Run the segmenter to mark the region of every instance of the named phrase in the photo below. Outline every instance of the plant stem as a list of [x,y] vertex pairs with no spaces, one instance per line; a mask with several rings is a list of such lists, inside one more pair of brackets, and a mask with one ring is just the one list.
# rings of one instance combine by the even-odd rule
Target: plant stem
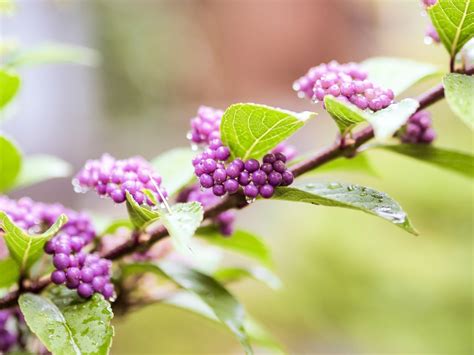
[[[354,143],[346,147],[340,145],[340,139],[331,145],[318,151],[314,156],[293,166],[291,170],[296,177],[308,172],[330,161],[343,156],[359,147],[374,137],[374,133],[372,127],[367,127],[352,135]],[[146,238],[132,238],[121,245],[101,256],[111,260],[115,260],[134,252],[147,249],[157,242],[168,236],[167,230],[161,225],[155,230],[147,235]],[[38,293],[51,283],[48,277],[44,277],[34,282],[26,280],[22,290],[18,289],[7,294],[0,299],[0,309],[7,308],[13,306],[17,303],[18,298],[22,292],[29,292]],[[204,212],[204,219],[208,219],[216,216],[226,210],[237,208],[241,209],[248,205],[242,192],[239,192],[224,199],[218,203],[205,209]],[[421,110],[440,100],[444,97],[444,89],[441,83],[421,95],[417,99],[420,105],[417,111]],[[472,74],[471,70],[464,74]]]

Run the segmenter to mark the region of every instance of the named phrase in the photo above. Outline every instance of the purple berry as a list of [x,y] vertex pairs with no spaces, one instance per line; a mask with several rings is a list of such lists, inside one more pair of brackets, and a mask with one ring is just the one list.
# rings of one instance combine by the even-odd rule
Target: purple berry
[[254,184],[259,186],[265,184],[267,179],[267,177],[266,173],[261,170],[258,170],[252,173],[252,180]]
[[226,192],[228,192],[230,194],[236,193],[239,188],[239,184],[236,180],[230,179],[226,181],[225,181],[223,185],[224,185]]
[[216,169],[217,168],[217,164],[215,160],[211,159],[206,159],[203,163],[203,169],[205,173],[209,174],[213,173]]
[[269,174],[273,171],[273,167],[271,163],[270,163],[267,162],[262,164],[260,169],[268,175]]
[[109,299],[113,297],[114,293],[114,286],[110,283],[106,283],[108,284],[105,284],[102,291],[102,295],[103,295],[105,299]]
[[227,176],[226,170],[222,168],[219,168],[218,170],[217,168],[213,175],[213,178],[215,182],[220,183],[224,182],[226,180]]
[[216,151],[216,158],[221,161],[226,161],[230,156],[230,152],[229,148],[225,146],[220,146]]
[[274,187],[268,184],[264,184],[266,185],[261,186],[259,190],[260,195],[264,198],[271,198],[273,195],[274,191]]
[[91,268],[87,267],[84,267],[81,271],[81,280],[84,282],[88,283],[92,282],[93,279],[95,275],[94,276],[94,272]]
[[286,171],[286,167],[284,162],[281,160],[277,160],[274,164],[273,162],[273,167],[276,172],[282,173]]
[[279,186],[282,182],[283,181],[282,174],[279,173],[275,171],[272,171],[268,176],[268,181],[270,185],[275,186]]
[[92,281],[92,286],[95,292],[102,292],[102,288],[103,289],[106,282],[106,280],[104,277],[100,276],[96,276]]
[[272,164],[277,160],[275,154],[270,154],[272,153],[265,155],[263,158],[263,163],[267,163]]
[[259,169],[260,165],[258,161],[254,159],[250,159],[245,162],[245,168],[249,173],[253,173],[255,171]]
[[69,267],[70,263],[70,259],[68,255],[64,254],[55,254],[53,258],[53,263],[55,267],[59,270],[63,270]]
[[66,274],[63,272],[65,271],[55,270],[51,275],[51,281],[56,284],[58,285],[63,284],[66,280]]
[[122,190],[118,189],[114,190],[110,195],[110,196],[115,203],[121,203],[125,201],[125,194]]
[[84,298],[90,298],[94,292],[94,290],[92,286],[88,283],[81,283],[78,287],[77,291],[80,296]]
[[247,197],[252,199],[257,197],[259,192],[258,188],[254,185],[252,184],[250,184],[244,187],[244,193]]
[[215,196],[221,196],[225,195],[226,191],[226,190],[224,186],[225,185],[217,184],[213,186],[212,190]]
[[291,185],[294,180],[294,175],[288,170],[282,173],[282,184],[283,186],[287,186]]
[[241,186],[245,186],[249,184],[250,182],[250,175],[247,171],[243,171],[240,175],[238,180]]
[[214,184],[214,178],[207,174],[202,174],[199,179],[201,186],[203,186],[205,188],[209,188],[213,186]]

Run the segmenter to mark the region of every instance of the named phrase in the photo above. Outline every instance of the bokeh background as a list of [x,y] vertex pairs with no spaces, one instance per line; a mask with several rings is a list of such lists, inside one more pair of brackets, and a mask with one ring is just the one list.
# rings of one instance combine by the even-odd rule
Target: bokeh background
[[[422,17],[418,0],[85,0],[19,0],[15,16],[1,19],[1,36],[16,38],[25,47],[52,40],[94,47],[102,56],[102,64],[96,68],[62,65],[36,67],[22,71],[24,83],[14,116],[2,128],[14,136],[27,153],[52,153],[72,162],[77,170],[86,159],[108,152],[119,157],[140,154],[150,159],[167,149],[188,144],[185,138],[189,120],[201,103],[222,108],[236,102],[257,102],[296,110],[322,110],[292,93],[291,83],[311,66],[334,59],[341,61],[358,61],[377,55],[408,57],[434,62],[446,69],[448,59],[442,48],[422,44],[427,19]],[[252,314],[274,333],[292,354],[357,353],[366,354],[469,354],[473,352],[473,188],[469,180],[410,159],[379,152],[368,153],[379,177],[343,173],[320,174],[315,179],[361,183],[389,193],[403,205],[422,235],[416,238],[379,219],[352,211],[278,202],[258,202],[239,213],[238,225],[263,236],[273,251],[278,274],[285,286],[276,292],[250,280],[231,287]],[[112,354],[236,354],[242,351],[227,330],[194,315],[158,304],[115,320],[116,333]],[[68,179],[50,181],[17,193],[46,201],[56,201],[102,214],[123,215],[125,211],[91,195],[75,195]],[[472,152],[473,136],[451,113],[444,102],[432,106],[435,127],[439,133],[438,145]],[[337,129],[324,112],[292,140],[302,152],[309,152],[332,141]],[[425,83],[407,94],[413,96],[431,83]]]

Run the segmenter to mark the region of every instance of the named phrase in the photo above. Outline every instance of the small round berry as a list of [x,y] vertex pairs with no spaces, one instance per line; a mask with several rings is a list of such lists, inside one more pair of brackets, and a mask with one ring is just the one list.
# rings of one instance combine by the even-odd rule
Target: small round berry
[[114,288],[113,284],[109,283],[105,284],[102,291],[102,296],[103,294],[104,298],[109,299],[113,297],[114,293]]
[[79,286],[80,282],[79,280],[74,279],[72,280],[66,280],[66,287],[70,289],[75,289]]
[[272,164],[277,160],[275,154],[270,154],[272,153],[265,155],[263,158],[263,163],[267,163]]
[[226,170],[221,168],[217,169],[216,170],[213,174],[213,178],[215,182],[220,183],[224,182],[226,180],[227,176]]
[[243,171],[245,167],[245,165],[243,161],[241,159],[237,158],[238,159],[235,159],[232,163],[237,165],[238,166],[240,171]]
[[69,267],[70,263],[70,259],[68,255],[64,254],[57,254],[53,256],[53,263],[55,267],[59,270],[63,270]]
[[263,163],[260,168],[263,171],[268,175],[269,174],[273,171],[273,167],[271,163]]
[[110,195],[110,196],[115,203],[121,203],[125,201],[125,193],[121,190],[119,189],[115,189]]
[[87,267],[84,267],[81,271],[81,280],[84,282],[88,283],[92,282],[92,281],[94,277],[94,272],[91,268]]
[[194,171],[197,176],[202,176],[200,175],[204,174],[204,168],[202,163],[200,163],[196,165]]
[[66,275],[64,271],[56,270],[51,275],[51,281],[56,284],[58,285],[63,284],[66,280]]
[[276,153],[275,155],[276,159],[277,160],[281,161],[285,163],[287,161],[287,157],[282,153],[278,152],[280,153]]
[[95,292],[101,292],[104,287],[106,280],[104,277],[100,276],[96,276],[92,281],[92,286]]
[[229,177],[232,178],[237,178],[239,175],[241,171],[241,170],[237,163],[236,165],[233,161],[226,169],[226,172]]
[[261,170],[258,170],[252,173],[252,180],[254,184],[260,186],[260,185],[264,185],[266,183],[267,177],[266,173]]
[[70,254],[71,252],[71,248],[69,244],[62,242],[61,243],[57,243],[55,247],[55,253],[62,254]]
[[217,184],[213,186],[212,190],[214,194],[214,195],[218,196],[222,196],[226,193],[226,189],[225,189],[224,185],[220,184]]
[[239,184],[236,180],[230,179],[226,181],[225,181],[223,185],[224,185],[226,191],[230,194],[236,193],[239,188]]
[[81,283],[78,287],[77,291],[79,295],[80,296],[84,298],[89,298],[93,295],[94,291],[93,287],[88,283]]
[[274,191],[274,187],[268,184],[264,184],[266,185],[261,186],[259,190],[260,195],[264,198],[271,198],[273,195]]
[[225,146],[220,146],[216,151],[216,157],[218,160],[225,161],[230,157],[230,152],[229,148]]
[[286,171],[282,173],[282,184],[283,186],[287,186],[291,185],[294,180],[294,176],[292,172],[288,170],[286,170]]
[[275,171],[272,171],[268,176],[268,181],[270,185],[275,186],[279,186],[282,182],[283,181],[282,174],[279,173]]
[[207,174],[202,174],[199,179],[200,181],[201,186],[202,186],[205,188],[209,188],[213,186],[214,185],[214,181],[213,177]]
[[250,159],[245,162],[245,169],[249,172],[251,173],[259,169],[260,165],[258,161],[255,159]]
[[273,167],[276,172],[282,173],[287,170],[286,169],[285,163],[281,160],[277,160],[274,164],[273,162]]
[[81,277],[81,272],[79,268],[77,267],[72,267],[66,270],[66,279],[71,282],[79,281]]
[[44,249],[44,250],[46,253],[51,255],[55,253],[55,244],[53,240],[50,240],[45,244]]
[[78,237],[74,236],[76,237],[71,237],[70,241],[70,245],[73,251],[75,252],[79,252],[82,248],[84,246],[84,242],[82,238]]
[[244,193],[248,198],[252,198],[252,199],[257,197],[259,192],[258,188],[254,185],[252,184],[250,184],[244,187]]
[[209,174],[213,173],[216,169],[217,168],[217,164],[215,160],[211,159],[205,159],[203,163],[203,169],[205,173]]
[[247,186],[250,182],[250,174],[246,171],[244,171],[240,173],[238,180],[240,185],[245,186]]

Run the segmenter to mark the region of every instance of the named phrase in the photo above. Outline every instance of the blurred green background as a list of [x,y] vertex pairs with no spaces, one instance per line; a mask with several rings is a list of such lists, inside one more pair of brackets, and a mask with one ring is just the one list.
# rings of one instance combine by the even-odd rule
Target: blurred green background
[[[13,36],[26,46],[50,39],[95,47],[102,55],[102,64],[96,69],[67,66],[45,67],[23,71],[25,82],[17,109],[17,118],[4,126],[28,152],[53,153],[73,162],[78,169],[84,161],[106,151],[120,157],[137,154],[152,158],[167,149],[188,144],[185,138],[189,120],[201,103],[223,108],[235,102],[257,102],[296,110],[322,110],[306,101],[298,99],[291,89],[292,81],[315,65],[333,59],[344,62],[378,55],[408,57],[448,67],[444,48],[422,44],[427,19],[422,17],[420,3],[415,0],[162,0],[85,0],[79,1],[22,0],[14,17],[2,20],[2,35]],[[238,225],[262,235],[272,248],[278,273],[285,286],[276,292],[250,280],[231,287],[250,313],[268,327],[292,354],[358,353],[365,354],[473,354],[473,190],[471,181],[416,161],[377,151],[367,153],[380,176],[376,177],[343,173],[321,174],[314,179],[356,182],[385,191],[402,204],[421,234],[416,238],[379,219],[353,211],[279,202],[259,202],[239,213]],[[196,316],[158,304],[116,320],[113,354],[241,354],[239,345],[224,328]],[[35,198],[53,202],[59,195],[65,204],[105,214],[123,215],[124,211],[90,195],[75,195],[68,180],[49,182],[22,192]],[[456,119],[443,102],[431,107],[439,136],[436,145],[472,152],[472,133]],[[332,141],[337,129],[324,112],[292,140],[302,152],[309,152]],[[430,85],[426,83],[408,93],[414,95]]]

